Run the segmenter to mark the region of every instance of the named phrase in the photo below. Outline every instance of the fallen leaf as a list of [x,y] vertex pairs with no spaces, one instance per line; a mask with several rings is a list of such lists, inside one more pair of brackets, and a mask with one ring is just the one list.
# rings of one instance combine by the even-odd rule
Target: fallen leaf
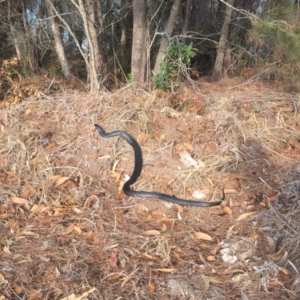
[[141,212],[148,212],[149,211],[148,207],[143,204],[139,204],[138,206],[138,210]]
[[122,194],[121,193],[123,190],[124,182],[120,181],[118,187],[118,194]]
[[238,193],[238,190],[231,188],[226,188],[225,190],[224,188],[224,193],[227,194],[233,194]]
[[230,207],[226,206],[225,205],[222,209],[224,213],[229,214],[227,215],[232,215],[232,209],[231,211]]
[[80,234],[82,233],[80,232],[82,232],[80,227],[76,226],[74,226],[74,230]]
[[109,264],[113,269],[117,270],[119,269],[118,265],[118,261],[117,254],[118,253],[112,252],[109,259],[108,260]]
[[212,251],[212,252],[215,256],[218,251],[219,253],[219,251],[224,244],[224,241],[219,242],[217,245],[216,245]]
[[60,299],[61,300],[85,300],[83,299],[87,298],[87,296],[95,291],[95,288],[93,288],[88,291],[84,293],[80,296],[75,296],[75,294],[72,294],[64,298]]
[[112,172],[111,175],[111,177],[115,178],[116,182],[120,180],[122,174],[117,172]]
[[48,209],[44,204],[38,204],[40,205],[35,204],[31,207],[30,212],[32,213],[36,213],[44,211]]
[[63,230],[62,235],[67,235],[71,233],[74,229],[75,225],[73,224],[71,224]]
[[183,207],[181,205],[175,204],[174,203],[174,207],[179,211],[177,212],[181,212],[182,214],[183,211]]
[[289,270],[283,267],[277,265],[278,270],[282,272],[287,275],[290,275],[291,273]]
[[207,256],[206,260],[207,258],[207,261],[215,261],[215,257],[213,256]]
[[186,142],[182,144],[188,149],[188,150],[192,152],[193,150],[194,152],[194,148],[190,143]]
[[114,274],[108,275],[108,279],[109,281],[113,281],[120,278],[124,276],[122,273],[116,273],[118,274],[112,273]]
[[239,221],[250,216],[254,215],[256,212],[249,212],[247,213],[242,214],[235,220]]
[[64,183],[69,180],[69,177],[63,177],[59,178],[57,181],[56,179],[56,183],[55,187],[59,187],[58,186],[63,184]]
[[11,197],[9,198],[14,204],[18,204],[22,206],[27,210],[29,211],[30,209],[29,201],[27,199],[15,197]]
[[156,269],[153,270],[159,272],[170,273],[175,271],[178,269],[164,268],[158,268]]
[[5,278],[1,272],[0,274],[0,282],[4,281],[5,279]]
[[149,290],[151,294],[155,291],[156,287],[154,283],[153,282],[149,282],[148,286],[149,288]]
[[149,231],[145,231],[144,230],[143,235],[148,236],[155,236],[160,235],[160,232],[157,230],[147,230]]
[[36,233],[31,231],[24,231],[19,234],[21,235],[30,236],[34,236],[37,237],[40,235]]
[[28,262],[32,262],[32,260],[30,259],[25,259],[27,260],[22,260],[15,262],[20,265],[21,264],[27,263]]
[[29,199],[27,198],[31,197],[35,195],[35,190],[31,187],[28,188],[24,191],[22,192],[20,196],[22,197],[20,198],[24,198]]
[[75,207],[72,208],[72,209],[74,213],[78,214],[82,214],[82,210],[79,209]]
[[212,237],[210,235],[200,232],[194,232],[194,239],[199,239],[208,241],[212,241]]

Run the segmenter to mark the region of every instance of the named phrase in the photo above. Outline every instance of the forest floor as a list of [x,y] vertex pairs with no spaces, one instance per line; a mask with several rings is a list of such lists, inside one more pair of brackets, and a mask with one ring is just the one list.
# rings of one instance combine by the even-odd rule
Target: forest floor
[[[201,80],[174,93],[156,91],[134,90],[129,86],[97,95],[66,89],[55,94],[29,98],[17,105],[0,109],[0,299],[90,299],[192,299],[250,299],[300,299],[300,223],[300,98],[298,94],[285,93],[282,83],[260,82],[240,83],[234,80],[225,80],[216,84]],[[193,195],[205,202],[220,199],[225,191],[225,198],[220,206],[205,208],[172,205],[157,199],[125,196],[122,191],[124,176],[131,175],[134,163],[133,150],[122,138],[101,138],[93,127],[96,122],[107,131],[123,130],[135,137],[142,147],[144,159],[143,173],[133,187],[136,190],[156,191],[191,199]]]

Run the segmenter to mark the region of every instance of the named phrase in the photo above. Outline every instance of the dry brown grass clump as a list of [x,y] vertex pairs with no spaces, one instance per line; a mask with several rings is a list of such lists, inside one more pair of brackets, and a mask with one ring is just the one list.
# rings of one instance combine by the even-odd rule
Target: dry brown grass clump
[[[299,247],[297,240],[298,188],[300,144],[299,127],[299,100],[295,96],[272,91],[260,85],[234,87],[232,83],[214,85],[202,82],[201,89],[185,90],[175,95],[124,88],[111,93],[96,95],[67,91],[50,97],[32,98],[18,105],[0,110],[0,231],[1,243],[0,280],[0,299],[106,299],[295,299],[299,298],[298,279],[299,265],[297,251]],[[192,199],[193,194],[211,200],[221,198],[223,188],[227,197],[220,207],[201,209],[168,204],[156,199],[130,198],[122,193],[123,177],[131,174],[134,164],[132,149],[124,140],[118,138],[102,139],[94,129],[93,123],[101,124],[107,131],[124,130],[136,137],[144,152],[144,170],[134,189],[139,190],[153,190]]]

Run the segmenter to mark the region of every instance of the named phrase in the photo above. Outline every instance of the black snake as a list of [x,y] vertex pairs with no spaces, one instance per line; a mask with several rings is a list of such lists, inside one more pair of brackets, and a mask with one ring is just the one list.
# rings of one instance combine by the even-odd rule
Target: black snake
[[219,205],[223,201],[209,202],[193,201],[189,200],[181,199],[165,194],[155,192],[137,191],[132,190],[130,186],[136,182],[142,171],[143,163],[142,152],[141,148],[136,140],[131,136],[127,133],[123,131],[113,131],[107,134],[102,127],[96,124],[95,126],[100,136],[107,138],[117,136],[122,136],[132,147],[134,151],[135,163],[133,172],[129,180],[124,183],[123,189],[124,193],[131,196],[149,197],[158,198],[162,200],[174,203],[181,205],[195,206],[200,207],[207,207]]

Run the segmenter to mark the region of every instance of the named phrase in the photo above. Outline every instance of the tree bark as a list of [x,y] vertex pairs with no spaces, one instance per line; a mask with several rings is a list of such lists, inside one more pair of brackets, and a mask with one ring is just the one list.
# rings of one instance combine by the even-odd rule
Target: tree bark
[[146,42],[147,29],[146,8],[146,0],[133,0],[133,40],[132,44],[131,65],[131,69],[132,79],[133,83],[145,83],[146,67],[146,59],[147,55]]
[[224,59],[227,48],[229,45],[227,42],[227,38],[233,10],[232,5],[233,7],[234,1],[235,0],[228,0],[228,5],[226,6],[224,22],[223,25],[219,42],[217,50],[217,54],[216,61],[214,66],[213,75],[212,77],[213,81],[218,81],[222,79],[223,75],[224,63]]
[[[30,72],[33,73],[37,71],[38,67],[37,58],[35,55],[35,45],[30,27],[28,24],[26,8],[24,2],[18,3],[12,11],[12,1],[8,1],[8,19],[13,40],[18,59],[22,63],[24,75],[29,76]],[[14,17],[11,16],[14,15]]]
[[166,49],[170,39],[178,13],[180,8],[181,0],[174,0],[173,3],[169,18],[166,25],[164,35],[162,38],[160,45],[159,51],[157,56],[156,59],[154,70],[154,74],[158,73],[160,69],[160,65],[163,61],[164,55],[164,50]]
[[189,22],[190,8],[192,1],[193,0],[187,0],[187,1],[184,13],[184,18],[182,30],[181,34],[185,36],[187,32]]
[[107,71],[106,58],[104,50],[103,27],[103,21],[101,1],[85,0],[70,0],[77,9],[82,18],[86,36],[88,45],[89,54],[88,58],[84,56],[86,64],[88,75],[89,88],[91,92],[95,92],[99,91],[104,84],[107,77]]
[[105,80],[107,75],[107,71],[104,52],[103,42],[103,32],[102,7],[100,1],[88,0],[83,0],[79,0],[82,9],[81,10],[84,26],[88,40],[90,53],[89,57],[90,67],[90,87],[91,91],[99,91]]
[[50,17],[50,24],[54,40],[54,47],[61,66],[64,76],[67,80],[70,79],[71,73],[70,75],[70,70],[69,65],[65,52],[61,37],[60,29],[58,24],[55,19],[55,13],[53,9],[54,4],[54,0],[46,0],[49,2],[46,4],[48,16]]

